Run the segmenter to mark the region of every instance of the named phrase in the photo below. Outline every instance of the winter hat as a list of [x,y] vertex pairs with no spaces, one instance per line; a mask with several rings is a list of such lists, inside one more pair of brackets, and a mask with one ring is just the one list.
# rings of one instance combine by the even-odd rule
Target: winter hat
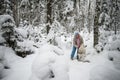
[[75,35],[79,34],[79,32],[77,31],[75,31],[74,34]]

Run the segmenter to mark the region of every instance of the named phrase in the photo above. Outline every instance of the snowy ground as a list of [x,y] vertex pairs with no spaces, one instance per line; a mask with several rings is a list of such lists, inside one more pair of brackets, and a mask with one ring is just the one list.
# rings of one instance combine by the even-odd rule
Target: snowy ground
[[[104,80],[102,79],[107,80],[119,80],[120,70],[118,70],[114,68],[113,63],[106,58],[107,57],[106,54],[102,53],[103,54],[94,55],[90,55],[89,57],[90,63],[87,63],[79,62],[76,60],[71,61],[69,58],[70,52],[70,50],[66,50],[68,51],[65,51],[65,55],[61,57],[66,58],[66,59],[68,63],[69,72],[68,70],[69,78],[69,80]],[[31,74],[32,64],[34,60],[37,55],[35,54],[33,54],[23,59],[20,59],[16,61],[13,63],[12,64],[11,68],[9,72],[10,72],[7,77],[2,80],[29,80],[32,73]],[[63,67],[61,66],[63,65],[59,66],[59,67]],[[62,58],[61,63],[63,60]],[[67,74],[62,74],[65,75]]]
[[[7,70],[6,69],[4,74],[7,76],[1,80],[120,80],[120,59],[120,52],[116,51],[113,53],[115,53],[114,57],[115,59],[114,61],[110,61],[108,58],[108,54],[109,52],[105,50],[99,54],[98,55],[92,46],[92,38],[88,39],[90,38],[86,36],[90,36],[91,37],[93,35],[86,34],[85,36],[84,34],[85,43],[87,46],[86,50],[87,54],[86,60],[90,60],[90,63],[86,62],[80,62],[75,59],[74,60],[70,60],[71,47],[66,43],[63,42],[64,45],[62,45],[62,50],[58,48],[51,45],[46,44],[36,50],[35,54],[29,55],[25,58],[23,58],[17,57],[11,64],[10,69]],[[49,78],[49,74],[51,70],[53,71],[55,78],[53,78],[47,79]],[[82,32],[81,34],[83,35]]]

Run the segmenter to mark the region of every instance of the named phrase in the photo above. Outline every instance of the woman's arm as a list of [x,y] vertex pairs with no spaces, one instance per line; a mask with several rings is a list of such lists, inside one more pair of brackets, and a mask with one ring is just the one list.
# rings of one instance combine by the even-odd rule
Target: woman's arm
[[74,45],[77,49],[78,47],[78,46],[75,41],[75,37],[73,40],[73,47]]

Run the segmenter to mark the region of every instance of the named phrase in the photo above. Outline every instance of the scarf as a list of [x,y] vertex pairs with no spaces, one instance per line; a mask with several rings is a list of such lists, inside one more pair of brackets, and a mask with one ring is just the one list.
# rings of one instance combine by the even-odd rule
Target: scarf
[[80,38],[78,38],[76,39],[76,43],[79,49],[80,46]]

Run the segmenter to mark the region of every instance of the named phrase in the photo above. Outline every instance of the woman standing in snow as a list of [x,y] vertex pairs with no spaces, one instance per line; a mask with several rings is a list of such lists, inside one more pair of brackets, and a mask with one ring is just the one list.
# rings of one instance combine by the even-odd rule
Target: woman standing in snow
[[76,48],[78,50],[83,42],[83,39],[79,33],[80,32],[75,32],[73,40],[73,46],[71,54],[71,58],[73,61],[74,54],[75,56]]

